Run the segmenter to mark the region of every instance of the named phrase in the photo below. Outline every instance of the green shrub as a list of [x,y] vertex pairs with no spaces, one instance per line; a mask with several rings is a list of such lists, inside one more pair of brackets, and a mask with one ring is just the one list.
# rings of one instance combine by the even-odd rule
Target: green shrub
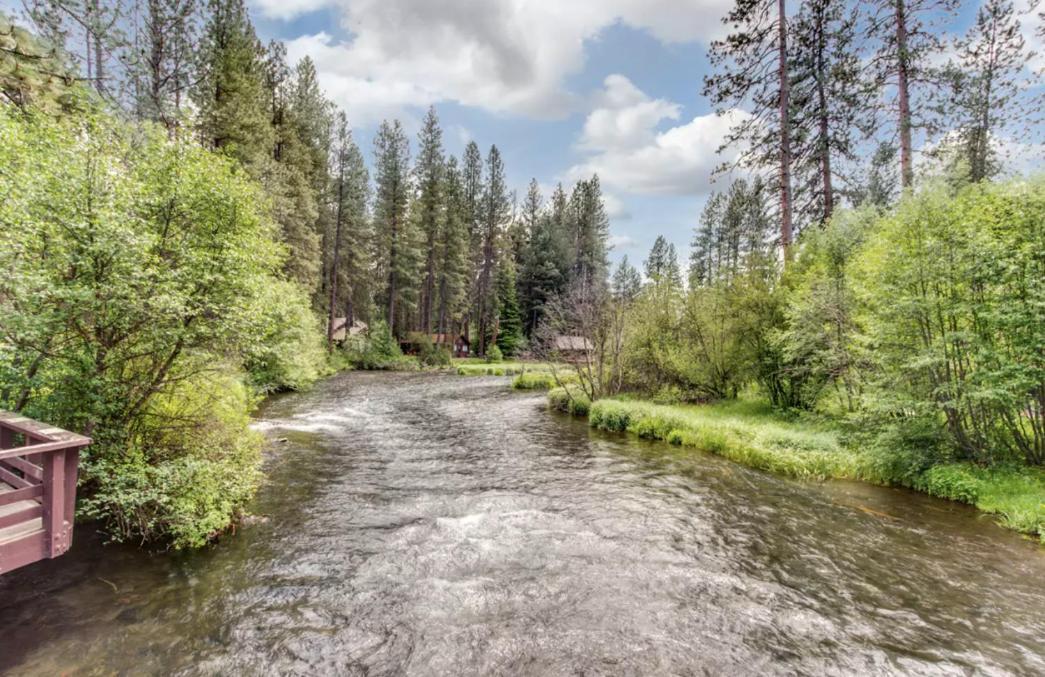
[[297,284],[280,280],[265,286],[254,303],[254,311],[251,315],[256,318],[256,329],[245,351],[244,364],[253,386],[262,393],[301,389],[310,385],[326,371],[328,366],[324,338],[317,319],[312,311],[306,294]]
[[416,367],[417,361],[403,355],[398,342],[392,334],[386,322],[382,320],[376,320],[365,335],[352,337],[345,342],[344,350],[350,362],[355,368],[365,370],[396,370]]
[[110,537],[116,541],[134,540],[167,543],[176,549],[201,546],[226,529],[239,516],[261,481],[261,435],[249,429],[252,398],[242,380],[224,373],[198,376],[177,385],[155,397],[144,417],[144,424],[129,441],[127,447],[110,444],[91,445],[84,453],[80,476],[89,490],[79,503],[83,515],[101,521]]
[[588,416],[591,405],[590,401],[583,391],[576,385],[568,385],[552,389],[548,394],[548,401],[550,409],[578,417],[584,417]]
[[499,363],[503,361],[503,355],[501,349],[495,344],[488,347],[485,359],[489,363]]

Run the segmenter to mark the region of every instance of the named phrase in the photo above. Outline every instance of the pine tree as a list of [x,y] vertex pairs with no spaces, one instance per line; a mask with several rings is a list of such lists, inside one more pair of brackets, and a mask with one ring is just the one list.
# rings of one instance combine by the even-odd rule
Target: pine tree
[[779,193],[778,216],[780,226],[779,243],[787,258],[792,238],[793,228],[791,114],[788,36],[788,24],[785,0],[739,0],[723,20],[733,31],[726,39],[713,41],[708,57],[717,72],[705,78],[704,91],[721,114],[728,107],[746,108],[752,114],[732,129],[722,144],[723,149],[739,145],[747,147],[737,158],[735,165],[762,168],[776,166],[776,187]]
[[[295,84],[286,61],[286,49],[282,43],[272,42],[269,47],[263,73],[270,145],[263,157],[256,158],[248,168],[259,178],[271,199],[274,218],[281,228],[282,238],[289,251],[284,267],[287,277],[301,285],[308,293],[325,291],[331,272],[330,265],[323,265],[324,254],[333,248],[321,246],[321,234],[316,228],[320,215],[320,201],[326,193],[317,191],[311,179],[314,160],[313,153],[301,139],[292,104]],[[317,307],[326,307],[325,299],[318,299]]]
[[329,268],[328,341],[332,342],[335,317],[339,309],[344,309],[347,330],[354,322],[360,309],[365,313],[368,286],[366,202],[368,194],[368,175],[362,154],[353,139],[344,112],[339,112],[337,116],[333,158],[334,175],[333,179],[334,221],[331,264]]
[[[478,291],[482,253],[482,231],[480,214],[481,210],[480,204],[483,191],[483,160],[478,145],[471,140],[466,147],[461,161],[462,183],[462,205],[467,238],[467,257],[468,269],[467,276],[469,313],[474,313],[479,306]],[[464,322],[465,335],[469,335],[470,322],[467,316]],[[471,318],[477,323],[478,317]]]
[[448,159],[443,176],[443,186],[442,190],[444,207],[436,242],[437,264],[437,278],[436,283],[438,298],[437,329],[440,334],[449,333],[454,330],[455,322],[463,308],[466,296],[468,265],[468,239],[463,191],[463,182],[456,158],[452,156]]
[[673,288],[681,289],[682,284],[676,249],[673,244],[669,244],[663,236],[658,236],[645,263],[645,274],[653,285],[666,285]]
[[192,93],[194,102],[198,110],[197,121],[200,136],[206,146],[225,151],[248,167],[257,166],[268,156],[272,146],[273,132],[266,112],[265,67],[260,46],[243,0],[210,0],[208,15],[199,50],[199,69]]
[[969,179],[975,183],[991,177],[998,169],[998,138],[1001,132],[1020,126],[1027,128],[1038,111],[1029,109],[1024,94],[1027,85],[1021,76],[1029,58],[1013,4],[1010,0],[986,0],[979,10],[974,24],[958,45],[958,63],[948,68],[952,89],[950,109],[956,124],[963,156],[968,166]]
[[627,256],[623,256],[613,276],[611,288],[615,299],[619,302],[627,304],[635,300],[638,296],[641,290],[642,284],[641,278],[635,267],[630,265]]
[[572,265],[572,281],[581,284],[605,288],[608,266],[607,254],[608,250],[609,224],[602,199],[600,182],[597,176],[593,176],[590,180],[578,182],[570,196],[568,211],[568,228],[571,235],[573,260]]
[[182,121],[183,110],[192,81],[192,68],[195,57],[197,8],[197,0],[146,0],[139,30],[136,54],[132,64],[135,94],[134,109],[137,117],[162,123],[171,135],[175,135]]
[[418,194],[416,204],[419,231],[423,240],[424,267],[419,306],[419,331],[430,334],[436,304],[438,265],[440,257],[437,248],[442,222],[446,218],[443,193],[444,183],[443,177],[444,163],[441,131],[434,107],[430,107],[418,137],[418,158],[414,171]]
[[481,228],[480,239],[480,254],[476,300],[476,314],[477,326],[480,342],[479,353],[485,355],[491,330],[496,317],[496,300],[494,287],[498,248],[503,230],[507,224],[510,214],[510,206],[503,166],[500,154],[496,146],[491,146],[486,163],[486,177],[479,207],[479,215]]
[[838,202],[835,178],[842,163],[854,161],[858,131],[871,132],[872,119],[869,115],[877,91],[863,82],[861,62],[855,44],[857,17],[843,0],[806,0],[794,21],[790,63],[793,142],[794,211],[798,216],[796,230],[807,224],[822,224],[830,218]]
[[419,253],[408,215],[410,191],[409,144],[400,122],[396,120],[391,123],[386,121],[381,124],[374,142],[376,182],[374,221],[378,273],[385,281],[383,299],[386,320],[393,334],[399,339],[407,332],[406,314],[415,295],[415,275]]
[[115,65],[128,59],[126,52],[129,46],[124,30],[127,14],[121,0],[26,0],[25,5],[29,17],[46,41],[62,50],[80,70],[83,79],[102,97],[111,101],[118,100],[120,85]]
[[74,72],[64,61],[62,53],[56,46],[16,25],[0,12],[0,100],[25,108],[32,106],[47,110],[60,110],[74,105],[77,95]]
[[897,153],[896,147],[889,143],[881,142],[876,148],[872,157],[855,188],[851,193],[850,198],[855,205],[869,205],[883,210],[893,203],[899,184],[898,173],[895,160]]
[[504,356],[514,356],[523,340],[523,335],[517,293],[515,267],[513,261],[507,258],[498,265],[496,277],[498,318],[495,333],[497,346]]
[[913,132],[920,129],[930,135],[935,132],[938,122],[934,117],[932,101],[940,82],[940,77],[933,65],[933,58],[944,48],[939,32],[932,28],[930,21],[952,13],[958,0],[873,0],[868,32],[870,38],[877,40],[878,46],[870,61],[876,85],[888,92],[894,92],[895,100],[887,102],[887,110],[895,106],[896,132],[899,142],[901,187],[906,190],[913,186]]

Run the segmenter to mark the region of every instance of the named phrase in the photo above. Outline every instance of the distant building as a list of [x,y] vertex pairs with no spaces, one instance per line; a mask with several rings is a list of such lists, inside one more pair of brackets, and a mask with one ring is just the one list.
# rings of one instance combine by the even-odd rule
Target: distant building
[[450,349],[454,358],[462,358],[469,357],[471,353],[469,340],[462,335],[446,334],[441,334],[437,333],[431,335],[432,343],[438,346],[444,346]]
[[552,339],[551,349],[564,361],[571,362],[578,362],[583,361],[588,358],[593,349],[593,343],[585,337],[564,335],[558,335]]
[[367,332],[368,328],[368,324],[359,320],[354,320],[351,326],[346,329],[346,324],[347,318],[343,317],[336,317],[334,321],[333,331],[332,335],[335,342],[343,342],[347,337],[361,335]]

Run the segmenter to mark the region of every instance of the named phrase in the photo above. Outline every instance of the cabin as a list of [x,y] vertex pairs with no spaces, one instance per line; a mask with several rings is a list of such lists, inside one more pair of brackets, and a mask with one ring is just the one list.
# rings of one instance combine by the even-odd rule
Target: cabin
[[0,411],[0,575],[40,560],[58,557],[66,552],[72,544],[79,452],[91,443],[91,439],[29,419],[18,414]]
[[471,352],[469,340],[465,336],[443,333],[438,333],[430,335],[434,345],[447,347],[451,351],[451,355],[456,358],[466,358],[470,356]]
[[368,330],[368,324],[358,319],[353,320],[351,326],[346,327],[347,321],[347,317],[335,317],[334,322],[332,336],[332,340],[339,343],[344,341],[349,337],[359,336],[365,334]]
[[593,349],[593,343],[585,337],[580,336],[558,335],[552,339],[551,347],[558,359],[565,362],[574,363],[583,362],[588,359]]

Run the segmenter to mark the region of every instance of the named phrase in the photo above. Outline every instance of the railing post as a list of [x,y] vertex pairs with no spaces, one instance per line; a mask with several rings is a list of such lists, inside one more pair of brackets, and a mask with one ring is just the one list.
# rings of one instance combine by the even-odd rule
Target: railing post
[[66,484],[66,450],[61,450],[50,453],[42,454],[43,480],[43,495],[42,499],[43,515],[43,525],[46,532],[48,557],[54,558],[64,553],[69,548],[69,535],[65,525],[66,508],[65,504]]

